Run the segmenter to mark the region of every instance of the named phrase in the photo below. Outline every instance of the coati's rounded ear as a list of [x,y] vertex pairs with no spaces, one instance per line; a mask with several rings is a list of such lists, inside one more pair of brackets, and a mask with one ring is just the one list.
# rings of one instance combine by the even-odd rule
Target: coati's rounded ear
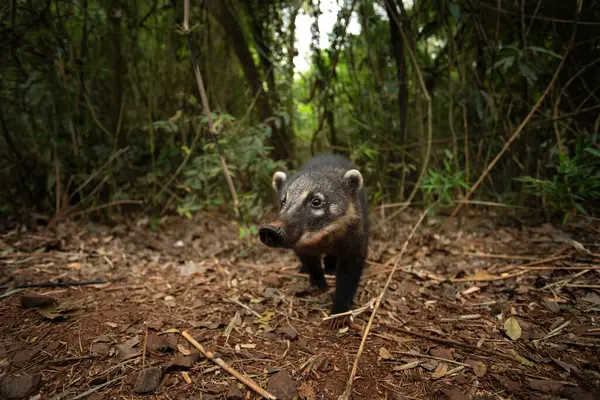
[[363,178],[361,174],[358,170],[354,169],[352,169],[347,171],[344,175],[344,179],[347,184],[355,191],[359,191],[362,187],[363,183]]
[[276,192],[280,191],[287,177],[287,176],[284,172],[278,171],[274,173],[272,180],[272,184],[273,188]]

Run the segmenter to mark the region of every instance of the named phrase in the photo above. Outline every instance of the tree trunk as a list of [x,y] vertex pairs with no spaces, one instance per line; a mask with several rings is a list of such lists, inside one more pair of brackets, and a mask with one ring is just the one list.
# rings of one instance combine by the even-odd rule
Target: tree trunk
[[[264,121],[268,118],[273,116],[273,110],[269,101],[270,92],[266,93],[262,88],[263,82],[263,78],[261,73],[254,61],[248,43],[238,22],[238,18],[235,17],[231,10],[232,5],[222,0],[208,0],[205,2],[207,10],[224,29],[228,37],[254,95],[258,94],[256,103],[260,120]],[[293,153],[290,140],[286,137],[284,129],[278,128],[276,124],[272,122],[269,125],[272,132],[271,141],[274,148],[272,155],[275,160],[284,160],[290,165]],[[283,127],[283,123],[279,126]]]
[[396,72],[398,84],[398,102],[400,122],[400,128],[398,134],[397,141],[399,145],[403,146],[405,142],[408,96],[406,77],[406,62],[403,39],[400,34],[398,21],[400,21],[400,16],[394,3],[390,0],[385,0],[386,10],[389,20],[390,31],[393,53],[396,63]]

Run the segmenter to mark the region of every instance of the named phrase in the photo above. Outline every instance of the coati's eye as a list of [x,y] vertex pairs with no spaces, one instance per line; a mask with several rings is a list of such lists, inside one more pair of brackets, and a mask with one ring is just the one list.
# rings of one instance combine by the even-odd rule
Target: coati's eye
[[311,200],[311,205],[313,208],[317,208],[321,207],[321,206],[323,202],[320,198],[316,197]]

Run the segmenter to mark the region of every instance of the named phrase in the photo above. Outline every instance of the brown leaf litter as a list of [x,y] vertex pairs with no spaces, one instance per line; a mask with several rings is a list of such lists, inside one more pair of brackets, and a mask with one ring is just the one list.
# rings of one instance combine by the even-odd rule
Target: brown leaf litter
[[[8,287],[0,301],[0,398],[104,398],[135,397],[137,393],[149,398],[259,399],[258,388],[283,399],[337,399],[344,391],[372,308],[419,212],[407,212],[402,223],[386,225],[373,236],[368,266],[357,294],[351,327],[338,330],[326,328],[332,293],[320,294],[310,290],[291,253],[266,248],[255,238],[239,239],[236,224],[203,212],[193,219],[166,218],[157,234],[141,223],[109,226],[66,224],[27,233],[18,229],[1,234],[0,285]],[[549,224],[513,226],[491,212],[471,213],[460,227],[441,232],[426,220],[409,243],[374,320],[359,362],[350,398],[417,399],[593,399],[600,390],[600,241],[596,231],[583,225],[560,228]],[[76,282],[85,284],[26,288],[11,292],[17,285]],[[182,334],[186,332],[214,358],[207,358]],[[241,381],[245,378],[259,386],[254,389]],[[124,280],[88,284],[118,278]],[[331,284],[336,276],[325,276]]]

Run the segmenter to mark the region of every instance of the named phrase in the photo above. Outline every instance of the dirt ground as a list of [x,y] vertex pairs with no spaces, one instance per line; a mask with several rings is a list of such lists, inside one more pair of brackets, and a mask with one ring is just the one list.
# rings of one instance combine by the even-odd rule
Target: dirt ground
[[[32,231],[16,228],[0,234],[0,364],[0,397],[50,399],[254,399],[263,398],[217,363],[198,352],[182,333],[187,332],[209,352],[281,399],[336,399],[344,392],[374,300],[378,297],[403,245],[421,212],[413,209],[373,233],[368,268],[364,273],[354,307],[365,307],[349,328],[335,331],[324,326],[323,318],[328,316],[332,293],[318,294],[309,288],[306,277],[298,273],[299,264],[288,251],[268,249],[255,237],[240,240],[237,225],[217,216],[201,212],[191,220],[174,217],[166,218],[155,233],[145,221],[124,221],[112,226],[66,222]],[[600,390],[600,238],[597,221],[583,220],[568,226],[526,223],[495,210],[478,210],[441,233],[438,218],[426,218],[408,245],[369,332],[352,387],[352,399],[598,399]],[[20,285],[60,282],[62,286],[15,288]],[[75,286],[67,282],[116,280]]]

